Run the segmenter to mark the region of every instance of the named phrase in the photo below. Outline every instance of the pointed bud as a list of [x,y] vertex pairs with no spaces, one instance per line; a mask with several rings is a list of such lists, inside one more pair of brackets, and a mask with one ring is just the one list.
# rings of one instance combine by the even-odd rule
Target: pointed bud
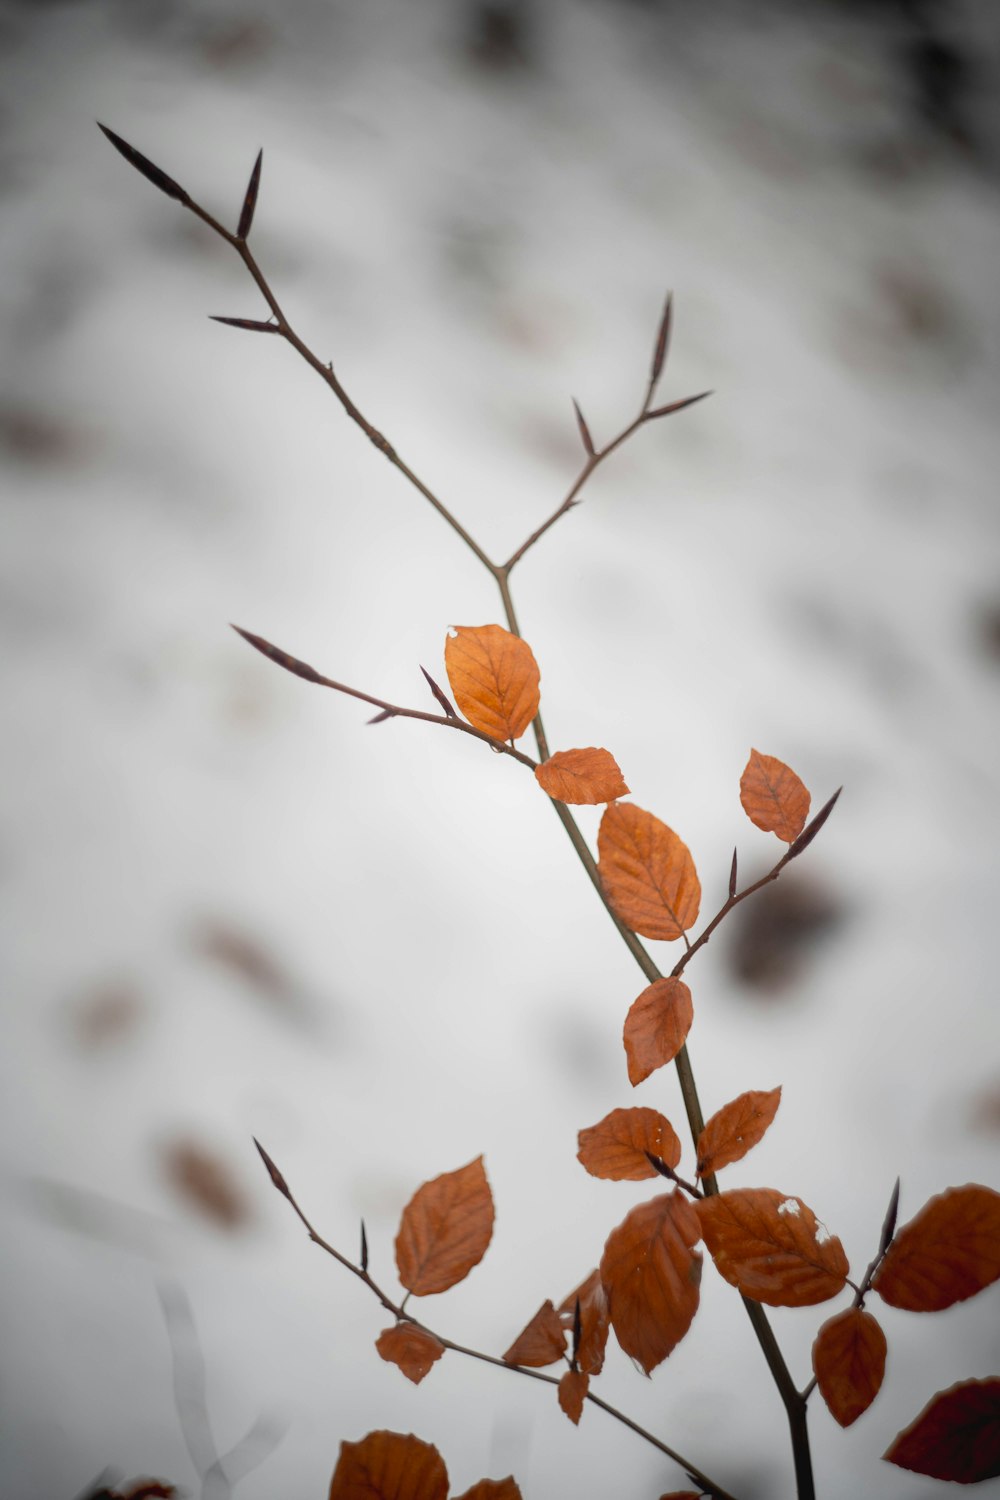
[[225,325],[250,331],[265,333],[280,333],[282,328],[275,322],[217,315],[209,315],[210,319]]
[[244,241],[249,234],[253,219],[258,194],[262,163],[262,149],[258,154],[251,175],[241,211],[237,232],[237,238]]
[[878,1254],[880,1260],[885,1254],[894,1236],[900,1193],[900,1179],[897,1177],[881,1232]]
[[362,1217],[361,1224],[361,1239],[360,1262],[361,1268],[363,1272],[367,1272],[369,1259],[368,1245],[366,1231],[365,1223]]
[[647,414],[647,419],[651,419],[669,415],[691,406],[713,394],[713,391],[706,391],[688,398],[684,398],[664,406],[651,410]]
[[384,709],[365,722],[370,725],[378,724],[395,716],[390,709]]
[[291,1201],[291,1193],[283,1176],[273,1161],[257,1139],[253,1138],[256,1147],[267,1170],[273,1185],[285,1198]]
[[595,457],[595,448],[589,428],[577,402],[573,399],[573,405],[581,437],[586,453],[591,458]]
[[183,188],[147,158],[130,145],[122,138],[101,123],[97,122],[105,136],[119,153],[139,172],[163,192],[186,206],[191,202],[189,196]]
[[658,331],[652,362],[650,383],[651,391],[658,381],[662,372],[668,347],[672,317],[672,294],[668,294],[666,300]]
[[672,1180],[674,1179],[675,1175],[673,1171],[660,1157],[649,1151],[645,1151],[644,1153],[653,1169],[660,1175]]
[[735,897],[737,885],[737,876],[738,870],[737,851],[734,847],[728,891],[730,901]]
[[785,857],[786,862],[798,856],[813,840],[829,817],[843,789],[841,786],[833,795],[790,846]]
[[420,669],[435,699],[449,718],[458,719],[457,713],[447,696],[422,665]]
[[249,644],[280,666],[303,679],[314,683],[323,684],[325,680],[311,666],[284,652],[263,638],[232,624],[233,629]]
[[572,1369],[577,1369],[578,1352],[582,1334],[582,1316],[580,1299],[578,1295],[575,1300],[573,1324],[572,1357]]

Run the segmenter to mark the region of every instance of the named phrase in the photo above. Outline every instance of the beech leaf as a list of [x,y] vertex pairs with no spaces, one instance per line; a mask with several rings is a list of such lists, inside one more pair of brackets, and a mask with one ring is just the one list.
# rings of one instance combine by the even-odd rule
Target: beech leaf
[[970,1184],[950,1189],[930,1199],[917,1216],[898,1231],[872,1281],[872,1286],[889,1305],[911,1311],[938,1311],[973,1296],[1000,1277],[1000,1194],[986,1187]]
[[831,1299],[844,1288],[849,1267],[841,1242],[820,1224],[811,1210],[799,1198],[768,1188],[730,1190],[698,1201],[695,1206],[707,1246],[721,1275],[745,1296],[772,1306],[809,1306]]
[[506,1363],[536,1368],[544,1367],[562,1358],[567,1349],[567,1334],[551,1300],[547,1300],[525,1327],[514,1342],[502,1357]]
[[781,1098],[781,1086],[768,1092],[749,1091],[740,1095],[713,1115],[700,1134],[697,1145],[697,1171],[699,1176],[713,1173],[742,1158],[761,1140],[773,1120]]
[[693,1005],[689,988],[681,979],[666,977],[655,981],[639,995],[630,1008],[624,1024],[623,1037],[630,1083],[635,1087],[657,1069],[673,1060],[684,1044],[693,1022]]
[[484,1479],[479,1481],[455,1500],[522,1500],[522,1492],[512,1476],[499,1480]]
[[884,1458],[897,1466],[938,1479],[970,1484],[1000,1476],[1000,1378],[963,1381],[935,1395],[911,1426],[899,1433]]
[[339,1458],[330,1485],[329,1500],[447,1500],[448,1478],[445,1464],[436,1448],[411,1434],[405,1435],[385,1430],[370,1432],[358,1442],[341,1442]]
[[647,1374],[664,1360],[685,1335],[697,1310],[703,1257],[693,1249],[701,1235],[698,1218],[688,1200],[678,1190],[646,1201],[633,1209],[607,1239],[599,1271],[607,1297],[611,1322],[621,1347],[642,1366]]
[[539,669],[530,648],[524,641],[496,624],[477,627],[456,626],[445,642],[445,661],[448,678],[458,707],[472,726],[499,740],[515,740],[523,734],[539,711]]
[[591,1175],[603,1179],[636,1181],[655,1177],[657,1173],[650,1163],[646,1153],[652,1153],[671,1167],[677,1167],[681,1158],[681,1144],[671,1124],[656,1109],[637,1107],[616,1109],[596,1125],[580,1131],[578,1135],[578,1159]]
[[884,1374],[887,1350],[886,1337],[877,1320],[866,1311],[854,1306],[822,1324],[813,1346],[812,1362],[819,1389],[833,1417],[843,1428],[851,1425],[873,1402],[881,1386]]
[[542,789],[552,798],[571,804],[591,805],[610,802],[630,792],[613,757],[605,748],[589,748],[555,752],[550,758],[535,768],[535,776]]
[[560,1379],[558,1389],[559,1406],[575,1425],[579,1423],[589,1386],[589,1375],[579,1370],[567,1370]]
[[598,1375],[603,1367],[610,1322],[607,1297],[598,1270],[594,1270],[560,1305],[558,1311],[565,1327],[571,1330],[575,1321],[577,1304],[580,1310],[580,1334],[576,1350],[576,1366],[585,1373]]
[[429,1372],[433,1365],[445,1352],[445,1348],[432,1333],[405,1321],[384,1330],[376,1341],[376,1349],[383,1360],[396,1364],[405,1376],[415,1384],[419,1384]]
[[632,930],[648,938],[670,940],[680,938],[697,920],[702,890],[689,850],[677,834],[652,814],[632,804],[609,804],[602,818],[598,838],[600,876],[607,896],[620,920]]
[[404,1210],[395,1244],[397,1268],[401,1284],[414,1295],[422,1296],[443,1292],[464,1279],[483,1256],[491,1240],[494,1218],[493,1201],[481,1156],[463,1168],[442,1175],[420,1186]]
[[742,774],[740,785],[740,801],[751,821],[764,832],[773,832],[783,841],[791,844],[803,830],[812,798],[797,774],[777,758],[761,754],[754,749]]

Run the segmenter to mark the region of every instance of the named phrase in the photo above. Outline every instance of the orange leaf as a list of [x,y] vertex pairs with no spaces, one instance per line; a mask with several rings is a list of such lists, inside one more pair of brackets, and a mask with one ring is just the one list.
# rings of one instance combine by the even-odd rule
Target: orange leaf
[[414,1295],[422,1296],[445,1291],[463,1279],[482,1258],[490,1242],[494,1219],[493,1201],[481,1156],[463,1168],[437,1177],[419,1188],[404,1210],[395,1244],[397,1267],[401,1284]]
[[458,707],[472,725],[500,741],[515,740],[522,735],[536,715],[539,705],[539,670],[531,649],[523,640],[497,625],[479,627],[456,626],[445,642],[445,663],[448,676]]
[[445,1465],[437,1449],[414,1436],[380,1430],[372,1432],[357,1442],[341,1442],[339,1457],[329,1489],[329,1500],[447,1500],[448,1477]]
[[697,1217],[688,1201],[677,1190],[645,1202],[632,1210],[607,1240],[600,1268],[601,1279],[607,1294],[611,1321],[622,1349],[638,1361],[647,1374],[666,1358],[687,1332],[698,1306],[702,1259],[693,1249],[701,1234]]
[[690,991],[682,980],[668,977],[657,980],[643,991],[631,1006],[624,1024],[623,1041],[627,1056],[628,1074],[631,1084],[636,1086],[658,1068],[673,1060],[683,1045],[693,1021],[693,1007]]
[[809,792],[795,772],[777,758],[751,750],[750,757],[741,777],[740,798],[744,809],[752,822],[765,832],[774,832],[783,842],[792,843],[804,827],[811,800]]
[[651,939],[677,940],[697,919],[702,889],[689,850],[677,834],[650,813],[631,804],[612,803],[603,814],[598,836],[599,871],[607,896],[620,920],[634,931]]
[[712,1116],[700,1134],[697,1145],[698,1176],[715,1172],[745,1156],[761,1139],[773,1120],[781,1098],[781,1086],[771,1091],[748,1091],[726,1105]]
[[567,1297],[558,1310],[564,1326],[571,1331],[574,1325],[576,1302],[580,1304],[581,1331],[576,1356],[577,1367],[588,1374],[598,1375],[603,1366],[610,1323],[607,1298],[599,1272],[596,1270]]
[[820,1391],[833,1417],[843,1428],[851,1425],[870,1405],[877,1395],[883,1380],[887,1349],[885,1334],[874,1317],[864,1310],[854,1307],[835,1316],[822,1325],[813,1346],[812,1361]]
[[964,1381],[935,1396],[910,1427],[899,1433],[884,1457],[889,1462],[927,1476],[962,1483],[975,1483],[1000,1476],[1000,1378]]
[[405,1376],[415,1384],[419,1384],[435,1363],[445,1353],[445,1348],[433,1334],[408,1322],[401,1322],[383,1331],[376,1341],[377,1351],[383,1359],[396,1364]]
[[635,1181],[657,1176],[656,1169],[648,1162],[647,1151],[658,1157],[671,1167],[677,1167],[681,1157],[681,1144],[672,1126],[658,1111],[650,1108],[615,1109],[595,1126],[580,1131],[578,1135],[578,1158],[588,1172],[598,1178]]
[[949,1189],[929,1201],[915,1218],[898,1231],[873,1279],[872,1286],[891,1306],[907,1310],[926,1311],[940,1310],[973,1296],[1000,1277],[1000,1194],[978,1184]]
[[535,776],[543,790],[551,797],[569,804],[597,804],[610,802],[629,793],[614,757],[604,748],[587,748],[557,752],[535,769]]
[[552,1302],[547,1300],[526,1326],[515,1341],[502,1357],[509,1364],[543,1368],[561,1358],[567,1349],[566,1333]]
[[501,1480],[482,1479],[455,1500],[522,1500],[522,1495],[519,1487],[511,1475]]
[[581,1371],[568,1370],[561,1377],[558,1388],[558,1398],[560,1407],[575,1425],[579,1423],[585,1398],[589,1387],[589,1376]]
[[721,1275],[745,1296],[772,1306],[808,1306],[830,1299],[844,1288],[849,1264],[839,1239],[831,1235],[801,1200],[769,1188],[732,1190],[698,1201],[695,1206],[707,1246]]

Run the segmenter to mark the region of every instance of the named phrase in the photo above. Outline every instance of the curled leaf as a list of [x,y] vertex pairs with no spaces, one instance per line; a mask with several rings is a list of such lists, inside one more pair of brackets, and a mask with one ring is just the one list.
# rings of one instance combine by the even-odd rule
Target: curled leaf
[[657,1110],[638,1107],[614,1110],[595,1126],[580,1131],[578,1137],[578,1159],[591,1175],[603,1179],[636,1181],[654,1177],[658,1174],[650,1164],[647,1153],[651,1153],[673,1167],[678,1166],[681,1156],[681,1144],[672,1126]]
[[852,1307],[825,1322],[820,1329],[812,1349],[812,1363],[820,1391],[833,1417],[843,1428],[851,1425],[870,1405],[878,1393],[884,1376],[887,1348],[885,1334],[874,1317],[860,1308]]
[[752,822],[765,832],[773,832],[783,841],[791,844],[803,830],[810,805],[810,794],[795,772],[775,757],[761,754],[754,748],[742,775],[740,785],[740,798],[744,809]]
[[917,1216],[898,1231],[872,1281],[872,1287],[889,1305],[906,1310],[938,1311],[973,1296],[1000,1277],[1000,1194],[986,1187],[972,1184],[949,1189],[929,1200]]
[[681,937],[697,920],[702,889],[689,850],[676,833],[650,813],[632,804],[612,803],[603,814],[598,836],[599,870],[604,888],[618,918],[634,931],[646,937],[670,941]]
[[607,1296],[611,1322],[621,1347],[648,1373],[666,1358],[685,1335],[698,1308],[702,1258],[693,1248],[702,1235],[696,1215],[685,1197],[676,1191],[651,1199],[632,1210],[607,1239],[599,1273]]
[[442,1175],[422,1185],[404,1209],[395,1245],[398,1274],[402,1285],[414,1295],[422,1296],[443,1292],[462,1280],[484,1256],[492,1235],[494,1212],[492,1197],[481,1156],[463,1168]]
[[539,705],[539,669],[530,648],[524,641],[496,624],[478,627],[457,626],[445,642],[445,665],[457,706],[474,727],[499,740],[515,740],[523,734],[536,715]]
[[772,1306],[808,1306],[836,1297],[846,1284],[848,1262],[839,1238],[831,1235],[801,1200],[769,1188],[729,1190],[699,1201],[694,1205],[707,1246],[721,1275],[745,1296]]
[[703,1176],[715,1172],[745,1156],[761,1139],[773,1120],[781,1099],[781,1087],[768,1092],[749,1091],[739,1096],[713,1115],[702,1131],[697,1143],[698,1175]]
[[613,757],[605,748],[589,748],[557,752],[535,769],[535,776],[542,789],[552,798],[571,804],[593,804],[607,803],[630,792]]
[[506,1363],[536,1368],[544,1367],[562,1358],[566,1351],[567,1343],[566,1332],[551,1300],[545,1302],[502,1357]]
[[415,1384],[419,1384],[445,1352],[445,1348],[432,1333],[404,1320],[385,1330],[376,1339],[376,1349],[383,1360],[396,1364],[405,1376]]
[[666,977],[655,981],[642,992],[631,1006],[624,1023],[623,1036],[630,1082],[635,1087],[658,1068],[673,1060],[684,1044],[693,1021],[693,1005],[689,987],[680,978]]

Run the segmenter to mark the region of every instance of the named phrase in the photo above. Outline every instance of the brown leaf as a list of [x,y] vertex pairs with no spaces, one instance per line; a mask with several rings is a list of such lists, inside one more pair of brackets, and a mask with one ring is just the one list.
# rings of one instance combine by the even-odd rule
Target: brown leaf
[[607,1295],[611,1322],[621,1347],[640,1364],[647,1374],[666,1358],[687,1332],[698,1306],[702,1258],[693,1248],[701,1236],[698,1219],[685,1196],[675,1191],[647,1201],[631,1211],[607,1240],[599,1271]]
[[501,1480],[482,1479],[455,1500],[522,1500],[522,1492],[511,1475]]
[[670,1492],[660,1496],[658,1500],[701,1500],[705,1492],[701,1491],[697,1492],[687,1490]]
[[445,661],[447,673],[458,708],[474,727],[499,740],[517,740],[530,725],[539,708],[539,669],[530,648],[525,641],[497,625],[486,625],[481,627],[456,626],[445,642]]
[[749,1091],[740,1095],[713,1115],[702,1131],[697,1143],[698,1175],[703,1176],[715,1172],[745,1156],[762,1138],[773,1120],[781,1098],[781,1086],[771,1091]]
[[1000,1194],[983,1186],[971,1184],[949,1189],[929,1200],[917,1216],[898,1231],[872,1281],[872,1286],[889,1305],[906,1310],[937,1311],[973,1296],[1000,1277]]
[[509,1364],[540,1368],[553,1363],[564,1355],[567,1347],[566,1333],[552,1302],[547,1300],[525,1327],[521,1333],[502,1357]]
[[436,1448],[414,1436],[379,1430],[370,1433],[357,1442],[341,1442],[339,1458],[330,1485],[329,1500],[447,1500],[448,1478],[445,1464]]
[[567,1370],[560,1379],[558,1390],[559,1405],[574,1425],[578,1425],[589,1386],[589,1375],[579,1370]]
[[569,804],[594,804],[607,803],[630,792],[613,757],[606,749],[590,748],[556,752],[535,769],[535,776],[543,790],[551,797]]
[[887,1349],[885,1334],[874,1317],[860,1308],[854,1307],[833,1317],[823,1324],[813,1345],[812,1362],[820,1391],[833,1417],[843,1428],[851,1425],[870,1405],[877,1395],[883,1380]]
[[404,1321],[384,1330],[376,1340],[376,1349],[384,1361],[395,1363],[405,1376],[415,1384],[419,1384],[445,1352],[445,1348],[435,1336],[426,1330]]
[[731,1190],[699,1201],[695,1206],[707,1246],[721,1275],[745,1296],[772,1306],[810,1306],[838,1295],[846,1283],[848,1262],[840,1241],[819,1224],[811,1210],[799,1199],[768,1188]]
[[752,822],[765,832],[773,832],[783,841],[791,844],[803,830],[810,805],[810,794],[795,772],[777,758],[761,754],[754,749],[742,774],[740,785],[740,798],[744,809]]
[[600,876],[607,896],[620,920],[637,933],[652,939],[675,940],[697,921],[702,889],[689,851],[679,836],[652,814],[632,804],[609,804],[602,818],[598,838]]
[[674,1168],[680,1163],[681,1144],[672,1126],[658,1111],[650,1108],[615,1109],[595,1126],[580,1131],[578,1135],[578,1158],[588,1172],[598,1178],[636,1181],[657,1176],[656,1170],[651,1166],[646,1153],[650,1152]]
[[598,1271],[594,1270],[564,1301],[558,1310],[564,1326],[570,1331],[574,1327],[576,1303],[580,1304],[581,1332],[576,1354],[576,1362],[579,1369],[589,1374],[598,1375],[603,1367],[610,1322],[607,1297]]
[[169,1144],[164,1149],[163,1158],[166,1175],[173,1188],[193,1207],[220,1226],[229,1230],[241,1229],[253,1219],[252,1207],[226,1161],[197,1142],[180,1140]]
[[395,1245],[398,1272],[402,1286],[415,1295],[422,1296],[443,1292],[463,1279],[483,1257],[491,1239],[494,1219],[493,1201],[481,1156],[463,1168],[442,1175],[421,1186],[404,1209]]
[[1000,1378],[964,1381],[935,1395],[911,1426],[898,1434],[883,1458],[896,1465],[934,1478],[962,1483],[976,1483],[1000,1476]]
[[690,990],[682,980],[668,977],[657,980],[643,991],[631,1006],[625,1021],[623,1033],[630,1082],[635,1087],[658,1068],[673,1060],[684,1044],[693,1021],[693,1007]]

